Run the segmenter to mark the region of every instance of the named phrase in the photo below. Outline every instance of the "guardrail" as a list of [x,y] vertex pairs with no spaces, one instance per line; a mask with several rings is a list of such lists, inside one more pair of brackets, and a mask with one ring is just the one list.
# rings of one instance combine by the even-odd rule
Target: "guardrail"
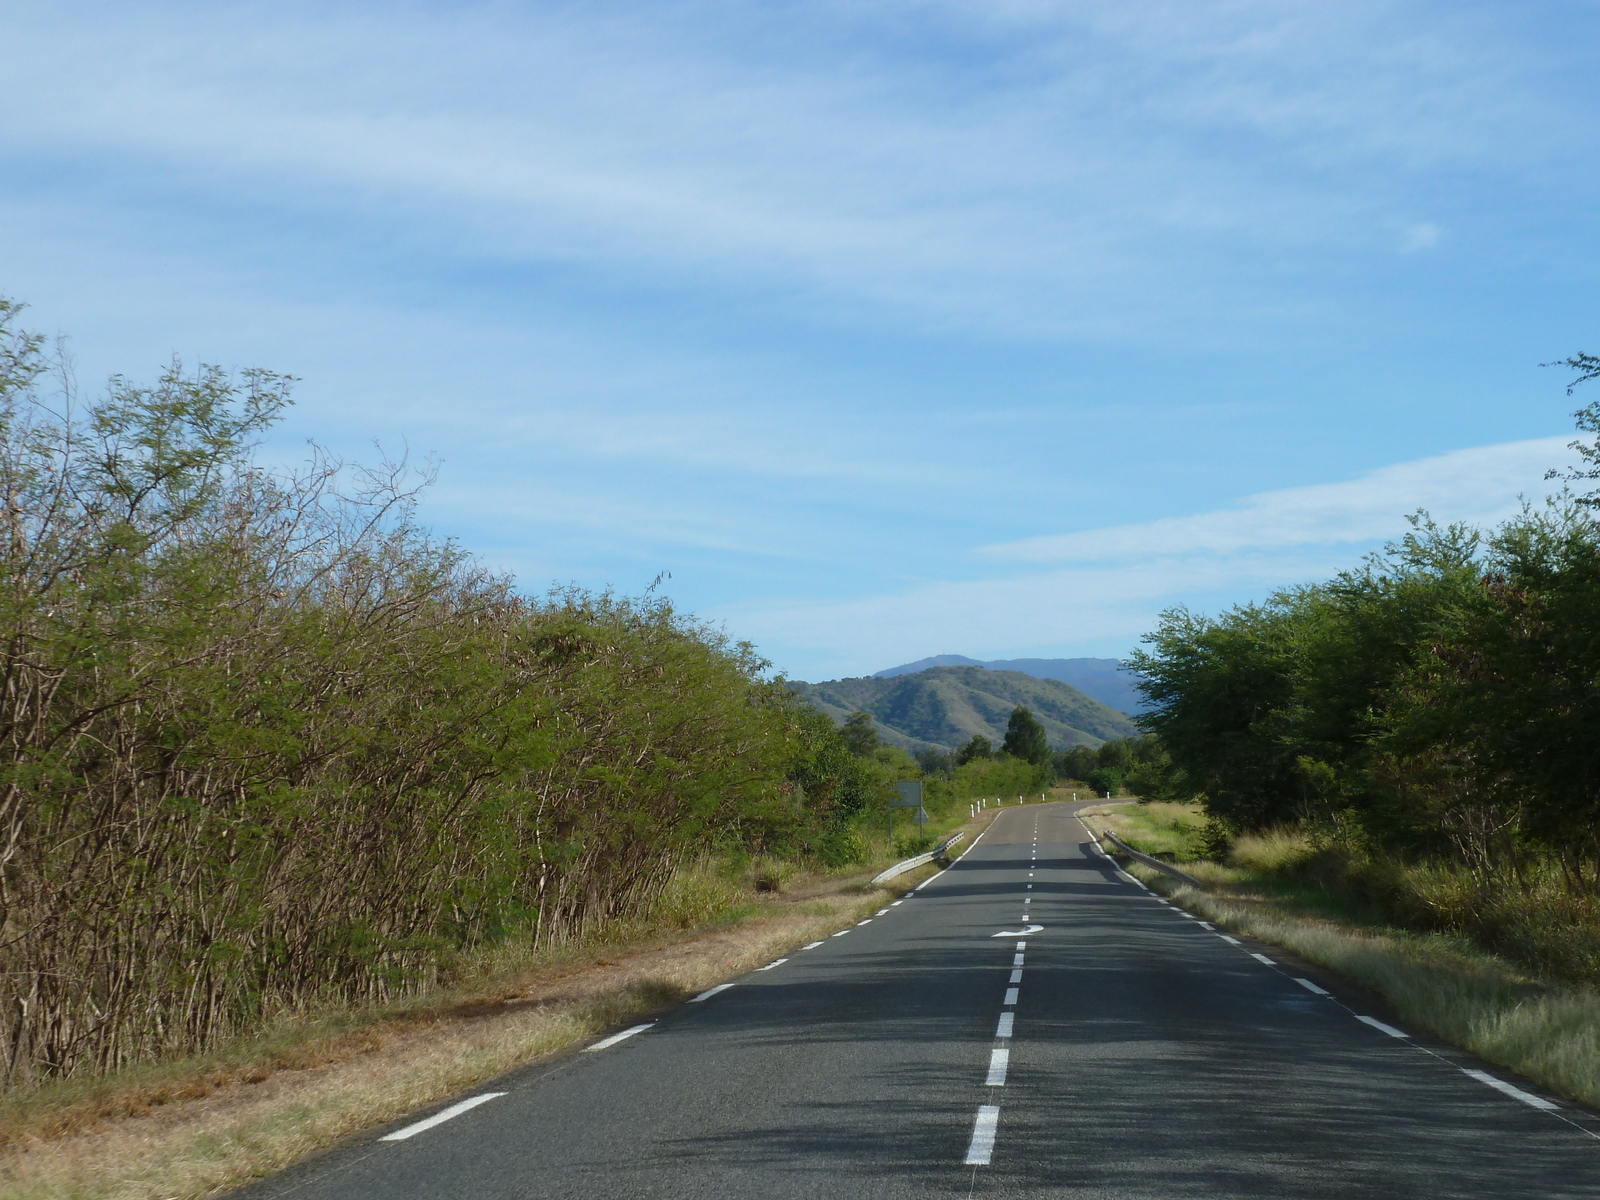
[[898,862],[871,880],[871,885],[878,885],[928,862],[942,859],[950,847],[965,837],[965,833],[957,832],[930,851]]
[[1089,827],[1096,837],[1108,839],[1116,845],[1119,849],[1130,857],[1152,868],[1191,884],[1201,886],[1199,880],[1171,864],[1135,849],[1109,830],[1094,831],[1093,827]]

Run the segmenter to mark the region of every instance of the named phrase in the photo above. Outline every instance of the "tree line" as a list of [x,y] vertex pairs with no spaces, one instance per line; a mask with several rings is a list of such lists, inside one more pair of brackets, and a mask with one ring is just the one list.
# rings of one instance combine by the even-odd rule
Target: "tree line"
[[268,372],[172,367],[150,386],[115,377],[101,396],[81,396],[57,353],[19,326],[17,305],[0,299],[0,1019],[6,1086],[196,1050],[313,1004],[380,1002],[445,979],[463,953],[507,937],[556,943],[647,911],[682,863],[713,848],[845,862],[862,853],[853,825],[871,799],[848,748],[829,722],[771,679],[756,651],[678,613],[666,600],[567,590],[531,599],[416,522],[417,476],[402,463],[355,469],[318,452],[298,471],[263,470],[252,451],[289,402],[291,379]]
[[[1199,796],[1221,834],[1296,823],[1352,850],[1455,863],[1481,880],[1514,878],[1533,888],[1549,869],[1571,890],[1600,893],[1600,495],[1568,491],[1487,531],[1414,516],[1410,533],[1356,569],[1206,618],[1182,608],[1168,611],[1131,662],[1153,707],[1143,719],[1167,758],[1161,779],[1166,794]],[[1600,479],[1600,440],[1573,442],[1582,464],[1564,476],[1571,485]],[[1600,359],[1582,354],[1566,362],[1580,372],[1574,386],[1600,374]],[[1576,413],[1579,431],[1600,434],[1600,405],[1591,404]]]

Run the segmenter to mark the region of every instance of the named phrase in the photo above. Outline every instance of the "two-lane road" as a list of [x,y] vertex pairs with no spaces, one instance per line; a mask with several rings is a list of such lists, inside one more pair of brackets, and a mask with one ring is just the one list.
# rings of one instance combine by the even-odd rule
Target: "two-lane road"
[[1094,850],[1069,805],[1008,809],[963,859],[902,902],[681,1008],[633,1035],[509,1075],[462,1099],[490,1098],[415,1114],[248,1190],[253,1200],[476,1200],[708,1198],[1137,1197],[1600,1197],[1600,1130],[1585,1113],[1489,1085],[1508,1078],[1388,1024],[1206,925],[1134,885]]

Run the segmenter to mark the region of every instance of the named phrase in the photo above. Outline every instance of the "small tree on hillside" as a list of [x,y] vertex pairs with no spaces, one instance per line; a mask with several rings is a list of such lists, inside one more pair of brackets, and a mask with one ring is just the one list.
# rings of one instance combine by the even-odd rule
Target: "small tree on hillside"
[[1043,765],[1049,761],[1050,755],[1046,732],[1042,726],[1026,707],[1018,705],[1011,714],[1002,748],[1003,752],[1036,765]]
[[873,719],[870,714],[858,710],[847,719],[840,732],[851,752],[858,757],[870,756],[880,743]]

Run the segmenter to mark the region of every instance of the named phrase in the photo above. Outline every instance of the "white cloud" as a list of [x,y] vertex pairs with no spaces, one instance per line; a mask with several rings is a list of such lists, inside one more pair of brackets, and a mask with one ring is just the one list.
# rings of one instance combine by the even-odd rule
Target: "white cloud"
[[1249,497],[1236,508],[984,547],[977,553],[991,562],[1048,566],[1047,570],[995,578],[934,582],[896,594],[808,604],[747,605],[723,613],[782,661],[787,652],[812,675],[867,672],[932,653],[958,652],[984,658],[1044,654],[1126,653],[1154,624],[1159,611],[1176,604],[1213,609],[1299,582],[1319,580],[1355,564],[1362,554],[1406,532],[1405,514],[1426,507],[1436,519],[1489,525],[1515,513],[1524,496],[1537,500],[1551,491],[1543,472],[1573,459],[1567,438],[1546,438],[1471,449],[1376,470],[1352,481],[1283,490]]
[[1493,522],[1515,511],[1520,496],[1540,488],[1544,471],[1554,463],[1568,460],[1567,438],[1557,436],[1471,449],[1378,469],[1355,480],[1275,491],[1248,497],[1235,508],[1126,526],[1033,538],[981,548],[979,552],[996,560],[1039,563],[1123,560],[1157,556],[1227,555],[1269,552],[1301,547],[1354,545],[1394,536],[1405,528],[1402,515],[1425,507],[1442,521]]

